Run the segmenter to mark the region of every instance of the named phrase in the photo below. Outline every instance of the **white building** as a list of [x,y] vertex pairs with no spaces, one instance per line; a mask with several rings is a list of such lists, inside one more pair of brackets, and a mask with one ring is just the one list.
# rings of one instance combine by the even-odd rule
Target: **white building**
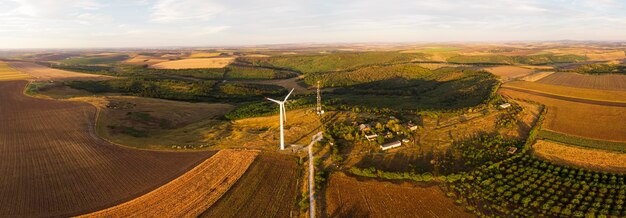
[[395,141],[393,142],[392,142],[380,145],[380,146],[383,151],[394,148],[402,146],[401,141]]
[[505,103],[498,106],[502,109],[505,109],[511,106],[511,104],[509,103]]
[[365,137],[368,141],[372,141],[377,139],[378,135],[377,134],[374,134],[370,135],[365,135]]

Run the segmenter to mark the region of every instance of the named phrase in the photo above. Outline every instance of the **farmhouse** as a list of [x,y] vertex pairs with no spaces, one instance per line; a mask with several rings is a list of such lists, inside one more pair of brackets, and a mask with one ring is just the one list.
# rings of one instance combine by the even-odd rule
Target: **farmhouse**
[[498,106],[502,109],[505,109],[511,106],[511,104],[509,103],[505,103]]
[[373,134],[371,135],[365,135],[365,137],[368,141],[372,141],[377,139],[376,138],[379,136],[377,134]]
[[383,151],[394,148],[398,147],[402,145],[400,141],[395,141],[393,142],[392,142],[380,145],[380,146]]
[[359,130],[362,131],[369,131],[371,129],[371,125],[367,124],[360,124],[359,126]]
[[508,148],[508,154],[515,154],[516,150],[517,152],[517,147],[512,147],[512,146]]

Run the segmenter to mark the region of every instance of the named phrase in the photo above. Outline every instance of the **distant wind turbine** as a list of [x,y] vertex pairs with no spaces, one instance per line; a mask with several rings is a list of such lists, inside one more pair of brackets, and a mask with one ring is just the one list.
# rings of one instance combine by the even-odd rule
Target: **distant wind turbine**
[[294,90],[293,88],[284,99],[285,100],[281,101],[269,98],[266,97],[265,99],[276,103],[279,104],[280,124],[280,142],[281,150],[284,150],[284,134],[283,121],[285,122],[287,121],[286,116],[286,112],[285,105],[284,105],[288,98]]

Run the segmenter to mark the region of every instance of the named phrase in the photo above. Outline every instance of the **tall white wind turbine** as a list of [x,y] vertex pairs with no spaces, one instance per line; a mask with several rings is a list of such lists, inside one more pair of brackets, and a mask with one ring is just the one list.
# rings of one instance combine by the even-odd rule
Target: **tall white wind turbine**
[[276,103],[279,104],[279,108],[280,128],[280,144],[281,150],[284,150],[284,135],[283,122],[286,122],[286,112],[285,105],[284,105],[288,98],[294,90],[293,88],[284,99],[285,100],[281,101],[269,98],[266,97],[265,99]]

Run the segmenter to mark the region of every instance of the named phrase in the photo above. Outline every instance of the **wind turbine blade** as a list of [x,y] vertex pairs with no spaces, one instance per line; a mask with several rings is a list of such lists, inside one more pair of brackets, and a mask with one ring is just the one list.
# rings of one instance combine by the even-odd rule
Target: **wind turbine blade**
[[267,97],[264,99],[280,104],[284,103],[283,102],[273,99]]
[[292,88],[292,89],[285,98],[284,101],[287,101],[288,97],[291,95],[294,90],[294,88]]

